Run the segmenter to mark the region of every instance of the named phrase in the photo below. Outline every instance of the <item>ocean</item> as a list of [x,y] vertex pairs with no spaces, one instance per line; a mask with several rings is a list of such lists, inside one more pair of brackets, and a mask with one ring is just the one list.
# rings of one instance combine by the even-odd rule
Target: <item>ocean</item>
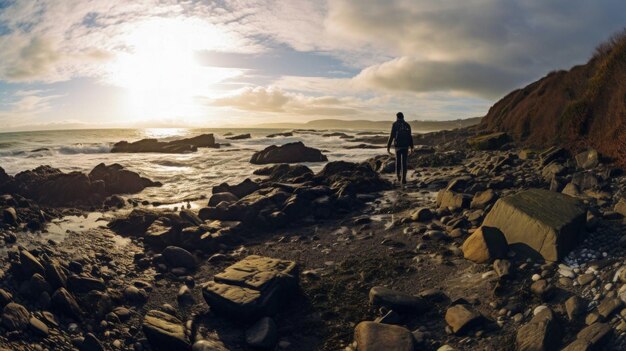
[[[337,137],[321,137],[329,131],[313,133],[294,133],[293,137],[266,138],[270,134],[288,131],[283,129],[206,129],[156,128],[152,129],[96,129],[0,133],[0,166],[11,175],[43,165],[49,165],[65,172],[74,171],[88,172],[100,163],[110,164],[117,163],[148,178],[162,183],[163,187],[146,189],[141,193],[127,196],[136,199],[162,203],[166,206],[177,206],[191,204],[193,208],[205,204],[205,200],[199,200],[203,196],[209,197],[213,186],[224,182],[234,184],[253,176],[252,172],[262,166],[249,164],[250,158],[254,152],[273,144],[278,145],[301,140],[305,145],[321,149],[330,161],[342,160],[359,162],[385,152],[384,148],[374,149],[348,149],[344,147],[361,143]],[[218,149],[200,148],[196,153],[180,154],[137,153],[133,154],[109,153],[114,143],[123,140],[131,142],[146,138],[155,138],[165,141],[195,136],[204,133],[213,133],[218,143],[231,143]],[[228,131],[234,135],[250,133],[253,138],[245,140],[226,140],[224,136]],[[315,171],[321,170],[325,163],[305,164]],[[342,131],[347,134],[357,134],[353,131]]]

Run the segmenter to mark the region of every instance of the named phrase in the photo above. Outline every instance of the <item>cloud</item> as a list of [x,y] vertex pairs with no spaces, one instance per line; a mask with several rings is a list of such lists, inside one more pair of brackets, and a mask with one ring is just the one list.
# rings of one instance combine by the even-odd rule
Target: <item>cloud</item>
[[8,80],[20,81],[25,80],[31,80],[47,74],[54,69],[54,65],[61,57],[60,53],[52,47],[51,43],[45,39],[38,37],[33,37],[27,45],[20,50],[14,63],[7,67],[5,74]]
[[389,56],[364,69],[358,79],[371,87],[412,91],[464,91],[491,98],[505,93],[512,88],[529,82],[556,68],[565,68],[586,61],[597,44],[626,23],[623,0],[601,0],[593,3],[582,0],[526,0],[522,1],[470,0],[459,2],[420,0],[336,0],[330,2],[326,28],[338,37],[379,53],[379,57]]
[[385,89],[395,91],[410,91],[419,93],[435,91],[442,91],[461,92],[488,98],[495,98],[504,91],[514,88],[523,76],[491,66],[483,65],[471,62],[453,62],[427,61],[409,57],[402,57],[369,67],[360,72],[353,80],[357,85],[372,89]]
[[52,108],[52,104],[53,100],[63,97],[65,95],[57,94],[41,95],[46,92],[42,90],[22,90],[14,93],[15,99],[8,103],[0,104],[0,120],[5,128],[8,128],[31,121],[37,116],[48,111]]
[[278,88],[272,87],[255,87],[253,88],[245,88],[232,95],[216,99],[209,102],[213,106],[233,108],[239,110],[255,112],[282,114],[305,115],[332,116],[344,116],[356,114],[359,111],[353,106],[354,100],[347,98],[341,98],[330,96],[325,96],[315,97],[286,92]]
[[48,83],[68,80],[79,77],[103,78],[108,74],[111,67],[106,63],[114,61],[116,57],[132,52],[137,39],[135,32],[154,24],[156,20],[170,21],[177,26],[170,31],[176,35],[182,26],[188,38],[179,38],[190,43],[190,50],[223,50],[237,52],[259,52],[264,49],[254,41],[237,32],[235,24],[226,24],[231,14],[225,13],[213,2],[194,4],[145,0],[140,2],[114,1],[55,0],[51,1],[20,0],[12,2],[0,10],[0,25],[4,33],[0,37],[0,79],[9,82],[41,82]]

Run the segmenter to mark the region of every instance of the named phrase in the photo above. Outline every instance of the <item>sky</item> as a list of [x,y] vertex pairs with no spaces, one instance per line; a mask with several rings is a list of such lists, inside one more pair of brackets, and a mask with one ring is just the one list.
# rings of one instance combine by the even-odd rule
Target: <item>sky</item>
[[586,62],[599,43],[626,26],[626,3],[622,0],[410,0],[217,0],[213,1],[123,0],[0,0],[0,130],[152,126],[241,126],[271,122],[303,122],[321,118],[391,120],[397,111],[403,111],[409,120],[445,120],[482,116],[500,97],[553,71]]

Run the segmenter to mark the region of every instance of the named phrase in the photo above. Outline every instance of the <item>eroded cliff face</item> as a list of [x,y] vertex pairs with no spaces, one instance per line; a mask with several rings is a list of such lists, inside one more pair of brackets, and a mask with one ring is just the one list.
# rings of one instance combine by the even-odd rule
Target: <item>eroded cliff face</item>
[[506,132],[519,142],[532,146],[542,147],[554,145],[560,145],[574,151],[590,147],[596,149],[606,156],[614,158],[622,165],[626,164],[626,31],[598,48],[596,55],[585,65],[576,66],[568,71],[552,72],[545,77],[521,89],[515,90],[493,105],[479,126],[483,129]]

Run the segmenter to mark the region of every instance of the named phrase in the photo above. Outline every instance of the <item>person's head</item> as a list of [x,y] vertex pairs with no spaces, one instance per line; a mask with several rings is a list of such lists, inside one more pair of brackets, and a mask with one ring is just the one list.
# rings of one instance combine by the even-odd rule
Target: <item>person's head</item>
[[404,120],[404,116],[402,112],[398,112],[396,115],[397,119],[400,120]]

